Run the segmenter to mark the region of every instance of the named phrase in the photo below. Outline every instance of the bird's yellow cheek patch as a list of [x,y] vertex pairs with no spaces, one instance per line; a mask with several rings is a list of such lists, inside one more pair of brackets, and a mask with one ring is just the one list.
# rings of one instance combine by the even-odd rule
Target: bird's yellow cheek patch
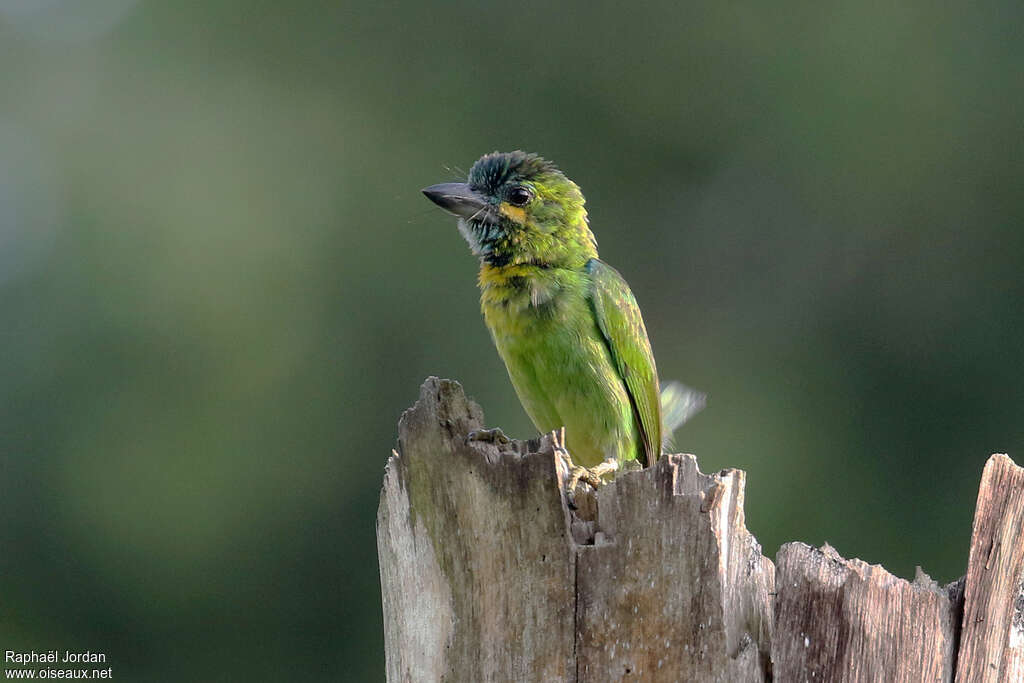
[[500,213],[517,223],[524,224],[526,219],[526,213],[524,208],[512,206],[512,205],[506,202],[502,202],[499,206]]

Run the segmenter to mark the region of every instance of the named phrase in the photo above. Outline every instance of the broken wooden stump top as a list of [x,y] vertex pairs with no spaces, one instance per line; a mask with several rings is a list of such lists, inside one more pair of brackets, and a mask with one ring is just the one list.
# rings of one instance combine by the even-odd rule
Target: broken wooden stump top
[[624,473],[573,508],[563,494],[564,468],[549,436],[502,445],[466,441],[467,432],[484,428],[483,414],[456,382],[429,378],[416,404],[401,417],[398,448],[388,460],[377,524],[388,681],[867,681],[1004,681],[1020,675],[1024,637],[1021,528],[1024,523],[1024,472],[1004,456],[994,456],[985,469],[966,579],[941,588],[922,573],[910,583],[877,566],[842,558],[835,550],[790,543],[779,549],[777,569],[744,526],[744,472],[730,469],[708,475],[700,472],[693,455],[666,455],[648,469]]

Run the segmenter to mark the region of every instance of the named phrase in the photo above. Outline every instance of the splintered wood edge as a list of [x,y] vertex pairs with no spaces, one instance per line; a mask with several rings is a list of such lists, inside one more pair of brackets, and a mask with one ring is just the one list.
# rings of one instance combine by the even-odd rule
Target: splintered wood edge
[[914,582],[896,577],[881,566],[856,559],[845,559],[827,543],[820,550],[799,542],[784,543],[779,552],[772,658],[778,680],[803,680],[846,681],[883,680],[888,682],[951,681],[953,671],[959,615],[959,582],[942,588],[918,567]]
[[[790,665],[810,654],[798,652],[814,645],[813,637],[801,632],[798,644],[790,630],[800,630],[801,619],[815,619],[818,627],[837,628],[839,623],[820,623],[821,607],[810,596],[816,591],[828,593],[840,574],[888,593],[913,596],[912,602],[928,601],[930,613],[940,615],[936,637],[948,642],[958,682],[1024,680],[1024,539],[1020,538],[1024,521],[1024,471],[1005,455],[993,455],[987,462],[980,486],[972,534],[967,577],[942,589],[920,571],[912,583],[893,576],[880,566],[843,558],[827,544],[820,551],[797,543],[783,544],[777,556],[779,570],[774,629],[769,625],[765,636],[771,644],[777,674],[785,672],[785,649],[792,647]],[[744,472],[737,470],[703,474],[692,455],[665,455],[649,470],[671,471],[666,493],[699,496],[703,513],[715,511],[714,517],[753,538],[746,529],[743,511]],[[435,416],[448,431],[442,441],[453,444],[458,430],[473,422],[483,426],[483,411],[466,395],[458,382],[430,377],[423,383],[418,401],[401,416],[397,451],[393,449],[387,463],[385,481],[404,489],[406,464],[403,460],[401,435],[409,423]],[[487,459],[504,456],[520,457],[542,453],[554,459],[554,480],[563,482],[567,473],[553,448],[554,438],[547,434],[528,441],[513,440],[510,444],[479,446],[479,452]],[[561,498],[568,526],[581,523],[575,513],[570,513],[563,493]],[[593,533],[601,537],[600,522],[584,520],[590,531],[589,543],[594,543]],[[864,607],[884,611],[894,609],[885,599]],[[930,647],[934,654],[945,660],[945,647]],[[773,573],[772,560],[761,556],[766,571]],[[581,538],[572,532],[570,544],[579,547]],[[796,605],[797,593],[803,593],[807,605]],[[839,676],[833,680],[855,680],[833,672]],[[454,404],[460,409],[456,415],[450,411]],[[818,658],[818,666],[828,663]],[[786,631],[778,630],[786,622]]]
[[[377,524],[388,680],[494,680],[499,674],[518,681],[531,671],[545,680],[567,680],[573,670],[574,559],[554,455],[544,438],[530,443],[469,441],[468,432],[485,428],[483,412],[457,382],[431,377],[423,383],[417,403],[404,412],[399,423],[399,440],[386,465]],[[537,561],[516,562],[520,552]]]
[[987,462],[982,475],[972,533],[964,596],[965,602],[956,680],[966,683],[1024,680],[1024,553],[1024,541],[1021,530],[1024,525],[1024,468],[1018,467],[1006,454],[994,454]]

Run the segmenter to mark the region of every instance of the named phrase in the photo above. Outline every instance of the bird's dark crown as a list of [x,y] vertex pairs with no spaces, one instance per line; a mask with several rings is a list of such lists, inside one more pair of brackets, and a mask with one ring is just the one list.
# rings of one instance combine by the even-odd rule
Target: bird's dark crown
[[468,181],[472,188],[490,195],[495,193],[506,183],[513,180],[527,180],[551,173],[561,173],[555,164],[535,154],[517,150],[512,152],[495,152],[482,156],[470,169]]

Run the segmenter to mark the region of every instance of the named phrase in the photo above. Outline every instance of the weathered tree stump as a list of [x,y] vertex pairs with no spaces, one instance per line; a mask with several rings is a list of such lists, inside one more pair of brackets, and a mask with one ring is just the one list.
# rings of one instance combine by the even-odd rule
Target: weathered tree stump
[[828,545],[819,550],[801,543],[787,543],[778,552],[776,612],[773,658],[776,681],[851,681],[897,683],[943,682],[952,680],[961,591],[960,581],[944,589],[919,570],[913,583],[895,577],[879,565],[870,565],[858,559],[845,560]]
[[482,413],[455,382],[430,378],[423,384],[419,401],[400,419],[398,448],[388,460],[377,523],[385,628],[386,666],[388,681],[722,681],[908,681],[1024,681],[1024,542],[1024,471],[1004,456],[993,456],[985,469],[966,579],[941,589],[921,571],[912,583],[898,578],[878,566],[841,558],[835,550],[790,543],[779,549],[777,570],[745,527],[743,507],[745,474],[737,469],[702,475],[693,455],[668,455],[646,470],[621,473],[615,480],[570,506],[562,490],[566,475],[550,436],[502,445],[466,441],[469,431],[485,428]]
[[993,683],[1008,681],[1024,681],[1024,537],[1024,471],[1005,455],[993,455],[985,467],[974,520],[966,581],[963,626],[956,681]]

